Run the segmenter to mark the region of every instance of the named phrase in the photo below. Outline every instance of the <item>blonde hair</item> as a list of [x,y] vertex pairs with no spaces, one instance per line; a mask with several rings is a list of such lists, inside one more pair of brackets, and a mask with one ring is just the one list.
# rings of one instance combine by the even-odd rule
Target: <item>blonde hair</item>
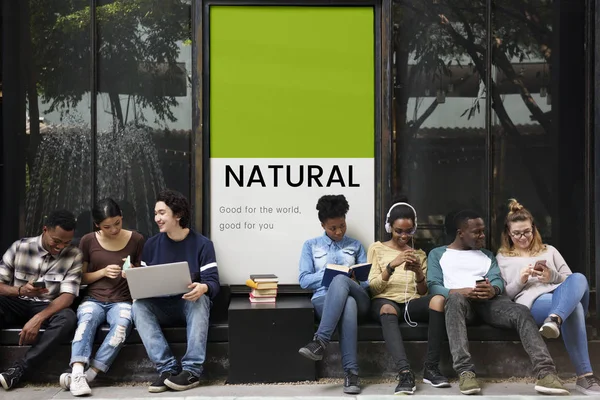
[[499,250],[499,253],[505,256],[517,256],[519,255],[515,248],[514,243],[510,234],[509,225],[514,222],[531,221],[533,237],[528,249],[532,257],[546,250],[546,245],[543,244],[541,236],[536,227],[534,219],[531,213],[515,199],[509,199],[509,203],[508,205],[509,211],[505,219],[504,229],[501,235],[501,246]]

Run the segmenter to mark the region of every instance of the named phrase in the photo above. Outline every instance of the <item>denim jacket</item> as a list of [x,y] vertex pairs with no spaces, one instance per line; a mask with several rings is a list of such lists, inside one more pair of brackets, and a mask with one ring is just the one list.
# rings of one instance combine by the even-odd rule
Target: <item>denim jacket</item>
[[[331,240],[325,232],[322,236],[308,240],[304,243],[299,265],[299,283],[302,288],[314,290],[313,299],[327,294],[327,287],[321,286],[323,275],[327,264],[335,264],[347,266],[367,262],[366,252],[363,246],[358,240],[345,236],[338,242]],[[360,285],[367,290],[368,282],[361,282]]]

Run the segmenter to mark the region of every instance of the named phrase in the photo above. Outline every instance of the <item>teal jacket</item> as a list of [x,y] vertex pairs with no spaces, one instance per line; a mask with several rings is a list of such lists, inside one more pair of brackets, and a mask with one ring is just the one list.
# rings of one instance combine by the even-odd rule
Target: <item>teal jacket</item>
[[[428,266],[427,271],[427,281],[429,293],[433,295],[442,295],[447,298],[449,294],[449,289],[444,286],[444,278],[442,269],[440,265],[440,261],[448,246],[443,246],[432,249],[430,252],[427,259]],[[498,265],[493,253],[486,249],[480,249],[491,261],[491,265],[485,277],[490,281],[491,285],[499,288],[501,294],[504,290],[504,282]]]

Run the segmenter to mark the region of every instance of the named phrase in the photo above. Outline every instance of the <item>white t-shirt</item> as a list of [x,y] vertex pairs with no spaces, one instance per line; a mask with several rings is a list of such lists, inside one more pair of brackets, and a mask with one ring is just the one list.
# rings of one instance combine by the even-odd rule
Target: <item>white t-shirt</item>
[[484,278],[488,272],[491,266],[491,259],[484,253],[480,250],[458,250],[447,248],[439,262],[443,273],[444,285],[447,289],[458,289],[476,286],[476,281]]

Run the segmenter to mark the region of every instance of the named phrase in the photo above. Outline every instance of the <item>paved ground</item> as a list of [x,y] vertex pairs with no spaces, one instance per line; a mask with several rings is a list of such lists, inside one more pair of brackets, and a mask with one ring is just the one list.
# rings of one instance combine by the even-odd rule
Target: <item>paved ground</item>
[[[131,400],[155,398],[162,400],[196,400],[207,399],[232,400],[242,398],[246,400],[256,400],[264,398],[271,400],[281,399],[312,400],[324,399],[331,400],[379,400],[399,398],[393,395],[394,383],[364,383],[362,394],[357,396],[343,395],[341,380],[328,380],[329,383],[254,385],[227,385],[222,382],[218,382],[183,392],[167,392],[159,394],[149,394],[146,385],[129,385],[105,387],[92,386],[94,399],[127,399]],[[543,397],[550,399],[559,397],[538,395],[535,391],[533,383],[515,382],[499,382],[501,383],[484,382],[482,394],[477,398],[496,399],[507,399],[524,400]],[[62,390],[57,386],[26,386],[5,393],[0,387],[0,400],[28,400],[71,399],[75,398],[69,393]],[[458,384],[454,382],[451,388],[443,389],[436,389],[418,382],[415,397],[431,400],[442,398],[447,399],[466,399],[458,390]],[[574,383],[565,384],[571,391],[570,399],[587,400],[593,398],[581,394],[574,390]]]

